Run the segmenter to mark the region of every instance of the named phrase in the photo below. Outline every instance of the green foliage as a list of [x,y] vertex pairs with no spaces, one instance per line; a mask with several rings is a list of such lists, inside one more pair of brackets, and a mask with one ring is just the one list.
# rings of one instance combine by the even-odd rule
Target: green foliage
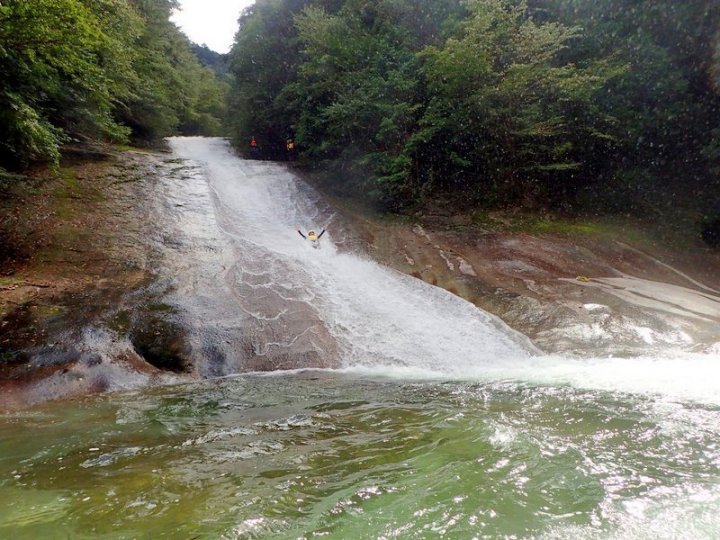
[[229,82],[229,59],[227,54],[221,54],[212,50],[205,45],[199,45],[194,43],[190,45],[193,53],[198,59],[202,66],[210,68],[220,80]]
[[174,133],[178,125],[191,126],[193,132],[215,133],[219,131],[226,88],[201,66],[190,50],[190,43],[168,19],[176,3],[165,0],[5,0],[0,7],[0,70],[3,74],[3,85],[0,91],[0,164],[19,168],[35,160],[59,160],[59,145],[69,141],[96,139],[124,142],[129,137],[151,139]]
[[418,156],[424,181],[431,181],[443,188],[461,188],[481,200],[485,191],[489,190],[511,201],[544,194],[552,183],[562,182],[569,174],[583,167],[579,152],[583,145],[607,145],[613,142],[612,117],[595,106],[596,96],[610,79],[623,71],[623,67],[606,60],[583,67],[559,61],[559,55],[579,33],[579,29],[556,23],[539,24],[527,17],[525,4],[511,4],[502,0],[473,0],[467,4],[471,12],[460,36],[448,40],[443,47],[429,47],[421,53],[430,99],[417,131],[409,142],[407,150]]
[[[11,165],[21,165],[39,157],[57,158],[57,146],[61,141],[63,132],[72,133],[86,125],[99,130],[108,124],[107,117],[110,108],[109,95],[96,59],[104,44],[96,28],[96,21],[92,13],[80,3],[72,0],[39,0],[32,2],[12,0],[4,3],[0,18],[0,70],[3,74],[4,81],[0,103],[4,122],[0,128],[0,138],[4,148],[0,160]],[[73,109],[65,106],[70,99],[83,104]],[[90,113],[92,107],[100,113],[95,117]]]
[[550,13],[564,20],[581,23],[587,29],[585,38],[570,55],[574,61],[586,61],[602,55],[613,55],[629,66],[629,70],[610,85],[602,101],[603,106],[613,111],[627,135],[621,153],[624,166],[647,168],[662,176],[670,163],[675,163],[678,169],[702,169],[701,149],[706,143],[720,113],[720,99],[712,85],[714,64],[713,55],[720,33],[720,3],[707,1],[696,2],[607,0],[591,2],[583,0],[535,0]]
[[718,81],[720,5],[710,2],[611,0],[260,0],[244,14],[231,58],[235,81],[230,96],[234,138],[242,148],[255,134],[269,157],[281,157],[284,138],[295,136],[302,160],[336,170],[352,188],[395,205],[411,204],[427,197],[450,194],[476,205],[529,204],[569,208],[593,194],[608,193],[631,200],[606,205],[620,211],[663,207],[646,192],[658,185],[670,192],[675,186],[670,176],[693,170],[694,192],[708,191],[708,166],[717,165],[720,98],[712,83]]
[[297,121],[300,104],[292,102],[297,93],[290,91],[296,78],[299,59],[299,49],[293,17],[308,2],[301,0],[260,0],[244,12],[240,20],[240,30],[236,36],[236,41],[230,55],[230,69],[233,76],[233,87],[229,99],[233,139],[238,146],[245,149],[251,137],[256,136],[261,147],[268,156],[276,157],[284,153],[285,141]]
[[714,172],[720,175],[720,128],[716,128],[712,133],[712,139],[704,149],[705,157],[709,160],[713,167]]
[[168,18],[177,4],[174,0],[133,0],[133,4],[144,20],[144,30],[138,35],[133,66],[136,78],[133,90],[117,113],[124,123],[132,128],[134,136],[138,140],[152,141],[172,133],[216,135],[221,133],[227,83],[218,82],[210,69],[202,67],[192,50],[190,42]]
[[[369,16],[350,1],[338,15],[330,15],[318,8],[307,8],[296,20],[305,60],[300,67],[300,80],[294,91],[301,92],[305,106],[298,125],[298,141],[309,149],[310,153],[319,157],[347,159],[352,156],[391,151],[401,147],[415,108],[412,102],[417,81],[412,78],[416,68],[416,61],[411,51],[403,46],[403,28],[397,25],[397,15],[387,8],[381,20],[377,13],[372,14],[372,23],[368,23]],[[327,141],[324,145],[312,144],[319,140]],[[387,5],[379,3],[378,11]]]
[[713,82],[715,86],[716,90],[720,90],[720,31],[719,31],[715,38],[715,48],[713,56],[713,60],[711,68],[711,73]]
[[16,164],[25,164],[31,160],[47,158],[56,163],[59,159],[58,145],[63,141],[63,134],[47,120],[40,117],[38,112],[15,94],[3,93],[0,97],[0,134],[2,138],[0,145],[0,155],[12,156]]

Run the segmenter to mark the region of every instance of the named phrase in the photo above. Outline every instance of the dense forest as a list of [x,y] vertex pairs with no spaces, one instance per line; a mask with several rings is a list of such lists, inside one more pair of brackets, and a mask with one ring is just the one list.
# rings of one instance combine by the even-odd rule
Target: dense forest
[[174,133],[214,135],[220,133],[228,84],[217,80],[212,70],[203,67],[192,51],[190,41],[169,19],[178,3],[174,0],[4,0],[0,4],[0,70],[2,81],[0,88],[0,167],[17,169],[36,161],[58,161],[62,144],[100,140],[118,142],[151,143]]
[[211,49],[205,44],[200,45],[193,43],[191,47],[193,52],[203,66],[207,67],[213,70],[218,78],[222,80],[228,81],[230,76],[229,72],[228,55],[219,53]]
[[455,208],[530,208],[574,213],[589,211],[667,219],[679,208],[706,229],[706,241],[720,245],[720,4],[716,1],[632,0],[259,0],[242,14],[230,57],[192,43],[170,20],[177,0],[3,0],[0,5],[0,167],[17,170],[35,161],[57,162],[63,144],[95,140],[148,144],[170,134],[229,134],[242,151],[255,136],[264,158],[287,158],[286,140],[294,140],[293,158],[332,177],[335,185],[395,210],[445,202]]
[[406,207],[441,198],[480,208],[506,206],[554,209],[573,212],[587,210],[661,217],[680,203],[694,210],[700,220],[719,215],[720,176],[720,5],[716,1],[622,0],[259,0],[243,14],[230,61],[234,80],[230,96],[233,138],[242,149],[254,135],[268,158],[282,156],[287,138],[294,138],[301,161],[334,172],[337,183],[393,207]]

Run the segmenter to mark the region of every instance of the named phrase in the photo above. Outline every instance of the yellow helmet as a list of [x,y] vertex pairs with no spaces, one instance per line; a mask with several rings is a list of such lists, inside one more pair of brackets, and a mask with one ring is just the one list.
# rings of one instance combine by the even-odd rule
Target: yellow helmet
[[315,232],[311,230],[311,231],[308,232],[308,237],[312,239],[316,238],[317,236]]

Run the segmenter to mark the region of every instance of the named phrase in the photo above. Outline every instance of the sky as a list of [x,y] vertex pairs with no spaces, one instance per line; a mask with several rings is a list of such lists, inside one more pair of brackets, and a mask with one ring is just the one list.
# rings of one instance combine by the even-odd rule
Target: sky
[[205,44],[211,49],[221,53],[229,53],[237,27],[237,21],[242,9],[254,3],[254,0],[180,0],[181,10],[172,15],[172,21],[176,23],[191,40],[199,44]]

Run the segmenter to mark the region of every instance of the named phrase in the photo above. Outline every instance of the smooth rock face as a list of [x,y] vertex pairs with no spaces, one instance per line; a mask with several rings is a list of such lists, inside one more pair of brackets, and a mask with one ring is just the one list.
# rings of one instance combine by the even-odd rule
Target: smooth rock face
[[[351,226],[369,240],[367,249],[379,260],[399,270],[444,288],[499,316],[511,326],[527,335],[545,352],[588,356],[635,355],[654,352],[707,350],[720,340],[720,254],[703,250],[701,243],[681,253],[658,245],[651,254],[616,240],[582,235],[565,235],[494,232],[436,223],[434,227],[376,222],[361,218],[350,211]],[[447,261],[459,261],[454,266]]]

